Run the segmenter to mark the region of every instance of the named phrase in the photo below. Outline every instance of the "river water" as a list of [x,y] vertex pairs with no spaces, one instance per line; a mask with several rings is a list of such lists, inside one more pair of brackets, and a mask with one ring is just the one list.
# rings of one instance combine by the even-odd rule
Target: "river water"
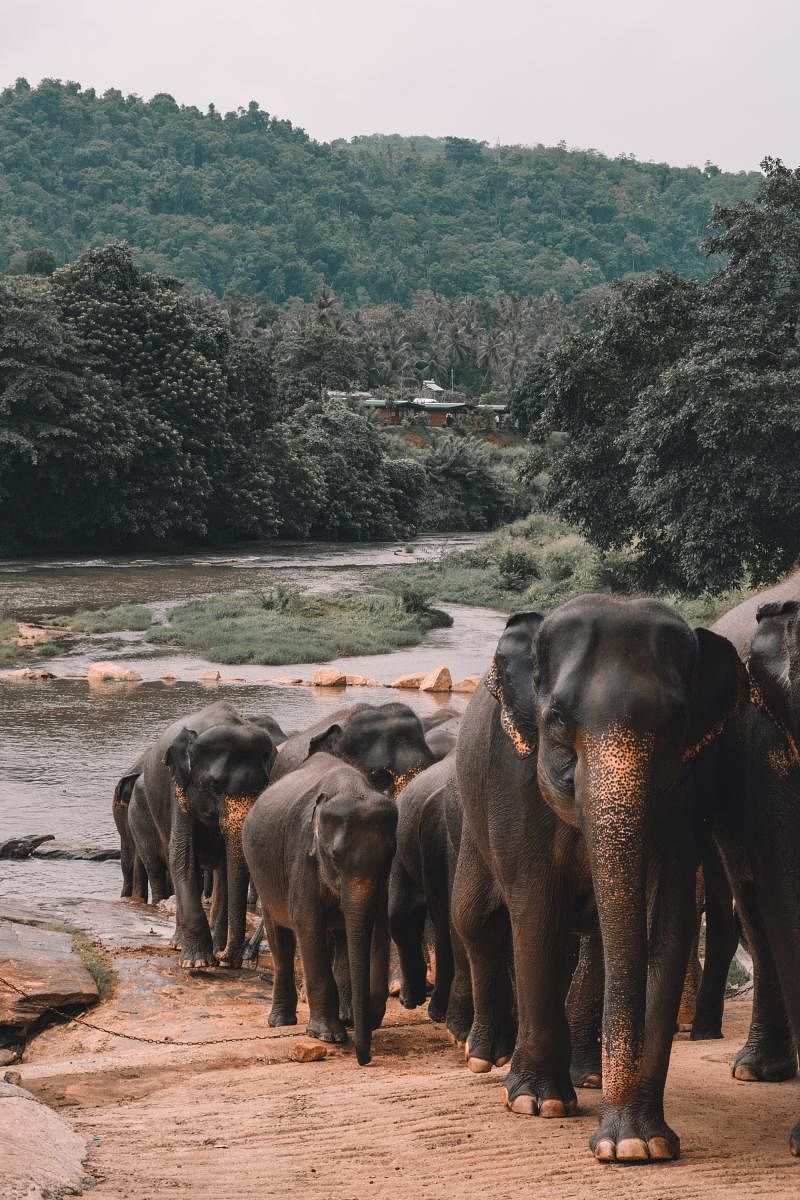
[[[218,665],[188,654],[163,653],[136,634],[83,637],[50,661],[37,663],[58,677],[50,682],[12,680],[0,672],[0,838],[46,832],[73,844],[90,847],[115,846],[119,842],[111,815],[111,798],[117,777],[170,722],[214,699],[229,698],[246,714],[270,713],[287,731],[301,728],[345,704],[403,699],[422,714],[446,704],[461,709],[466,700],[379,688],[338,691],[276,685],[271,679],[311,676],[317,664],[218,666],[223,682],[210,688],[199,676]],[[319,544],[235,546],[222,551],[166,557],[0,561],[0,610],[21,620],[39,621],[46,615],[132,603],[148,605],[157,620],[173,605],[195,597],[288,583],[319,589],[367,587],[376,570],[401,569],[409,562],[432,562],[444,553],[478,544],[481,535],[417,538],[412,558],[398,557],[396,544]],[[455,621],[451,628],[430,631],[421,645],[382,655],[337,660],[349,672],[388,683],[401,674],[445,664],[455,679],[486,670],[506,617],[489,609],[447,605]],[[0,862],[0,899],[30,903],[56,897],[111,898],[119,894],[121,880],[118,862],[28,860]],[[88,688],[85,678],[89,663],[110,658],[129,664],[145,679],[141,685],[108,685],[101,690]],[[174,675],[178,682],[161,682],[164,675]]]

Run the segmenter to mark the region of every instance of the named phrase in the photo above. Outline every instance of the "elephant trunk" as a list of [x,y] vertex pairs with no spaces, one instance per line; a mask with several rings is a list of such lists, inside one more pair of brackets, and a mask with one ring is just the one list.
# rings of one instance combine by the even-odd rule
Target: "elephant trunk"
[[354,1033],[357,1061],[361,1067],[371,1062],[371,1043],[372,1019],[370,999],[371,991],[371,950],[377,910],[378,890],[371,881],[358,880],[349,882],[342,896],[342,906],[344,914],[350,970]]
[[649,782],[652,758],[652,739],[638,736],[626,728],[615,728],[585,736],[584,754],[580,755],[576,783],[582,816],[581,822],[588,847],[605,957],[605,984],[602,1039],[602,1073],[604,1098],[613,1105],[624,1105],[634,1098],[642,1081],[646,1004],[648,953],[646,879],[646,846]]
[[246,818],[254,802],[252,797],[224,797],[221,808],[220,824],[225,844],[227,876],[228,912],[227,945],[218,957],[221,965],[232,967],[241,967],[245,940],[247,900],[250,878],[242,847],[242,829]]

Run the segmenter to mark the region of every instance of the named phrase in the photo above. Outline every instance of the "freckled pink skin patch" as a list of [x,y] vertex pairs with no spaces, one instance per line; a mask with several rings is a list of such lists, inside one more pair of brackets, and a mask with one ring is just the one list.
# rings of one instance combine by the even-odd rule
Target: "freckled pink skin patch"
[[246,795],[234,796],[224,795],[220,801],[220,814],[219,823],[229,853],[234,852],[239,858],[243,857],[242,844],[242,831],[245,820],[255,802],[255,797]]
[[[591,798],[590,831],[594,881],[604,911],[613,913],[616,920],[623,922],[627,913],[633,915],[644,901],[641,889],[642,826],[649,790],[649,778],[655,742],[652,734],[638,734],[622,725],[613,725],[600,732],[584,733],[580,738],[586,777],[586,795]],[[643,1021],[637,1031],[632,1028],[631,1015],[621,1006],[604,1015],[602,1049],[603,1094],[611,1104],[623,1105],[634,1100],[641,1082],[643,1039]],[[625,979],[629,969],[628,961],[615,961],[615,955],[627,955],[627,949],[616,948],[611,938],[606,948],[606,967],[609,978]]]

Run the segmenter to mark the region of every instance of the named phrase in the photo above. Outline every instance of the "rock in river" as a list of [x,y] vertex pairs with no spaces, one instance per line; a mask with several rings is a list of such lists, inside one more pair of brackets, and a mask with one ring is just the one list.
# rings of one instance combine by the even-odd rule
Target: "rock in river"
[[3,1082],[0,1086],[0,1125],[3,1131],[1,1196],[16,1200],[83,1194],[83,1188],[92,1184],[81,1165],[88,1150],[84,1138],[74,1131],[64,1118],[39,1101],[29,1092],[18,1086]]
[[0,981],[0,1026],[23,1035],[46,1011],[56,1007],[92,1004],[99,999],[98,985],[73,949],[70,934],[41,928],[9,919],[0,919],[0,976],[6,983]]

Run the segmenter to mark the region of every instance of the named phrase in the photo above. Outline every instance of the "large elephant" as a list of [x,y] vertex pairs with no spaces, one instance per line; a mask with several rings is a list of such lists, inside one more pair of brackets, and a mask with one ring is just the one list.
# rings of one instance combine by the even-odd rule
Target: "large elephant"
[[391,702],[379,706],[363,704],[341,709],[307,729],[291,736],[279,747],[271,778],[276,781],[303,764],[317,750],[329,753],[357,767],[377,790],[395,793],[417,773],[433,763],[437,757],[426,742],[426,733],[456,716],[449,708],[421,720],[406,704]]
[[[168,869],[177,904],[176,940],[182,966],[240,966],[244,941],[248,875],[241,848],[241,831],[245,816],[268,780],[275,753],[272,739],[263,725],[246,719],[227,701],[218,701],[172,724],[124,777],[136,773],[129,804],[128,826],[134,837],[139,829],[138,853],[146,863],[152,880]],[[212,909],[213,933],[202,905],[202,868],[214,868],[216,879],[216,902]],[[158,843],[149,835],[156,829]]]
[[352,1012],[358,1064],[370,1062],[371,1032],[383,1020],[388,992],[388,878],[395,847],[397,809],[393,799],[370,788],[361,772],[328,753],[317,752],[301,767],[271,785],[258,799],[244,822],[242,842],[245,856],[260,898],[275,968],[270,1026],[296,1024],[295,948],[298,941],[310,1011],[309,1033],[326,1042],[343,1042],[346,1037],[345,1024]]
[[[683,980],[695,925],[695,876],[700,854],[701,794],[694,784],[695,764],[745,702],[748,679],[731,643],[705,630],[693,631],[671,607],[658,601],[597,595],[574,598],[547,616],[524,612],[509,619],[491,667],[462,720],[456,767],[465,816],[452,897],[452,918],[469,954],[475,1013],[467,1044],[472,1067],[483,1070],[514,1053],[505,1083],[507,1104],[514,1112],[560,1118],[575,1111],[576,1098],[570,1075],[570,1043],[565,1002],[574,957],[572,932],[588,936],[587,947],[602,945],[605,974],[602,1032],[603,1099],[599,1126],[590,1143],[598,1160],[636,1162],[676,1158],[680,1142],[664,1119],[663,1093]],[[513,978],[507,967],[509,942],[513,959]],[[514,1024],[512,981],[515,985],[517,1029]]]
[[[751,702],[725,734],[718,752],[722,766],[715,833],[733,888],[737,909],[754,963],[754,994],[751,1026],[747,1042],[735,1059],[733,1073],[739,1079],[772,1081],[791,1078],[797,1072],[800,1025],[800,603],[779,601],[760,606],[748,664],[751,680]],[[791,1136],[791,1152],[800,1156],[800,1123]]]

